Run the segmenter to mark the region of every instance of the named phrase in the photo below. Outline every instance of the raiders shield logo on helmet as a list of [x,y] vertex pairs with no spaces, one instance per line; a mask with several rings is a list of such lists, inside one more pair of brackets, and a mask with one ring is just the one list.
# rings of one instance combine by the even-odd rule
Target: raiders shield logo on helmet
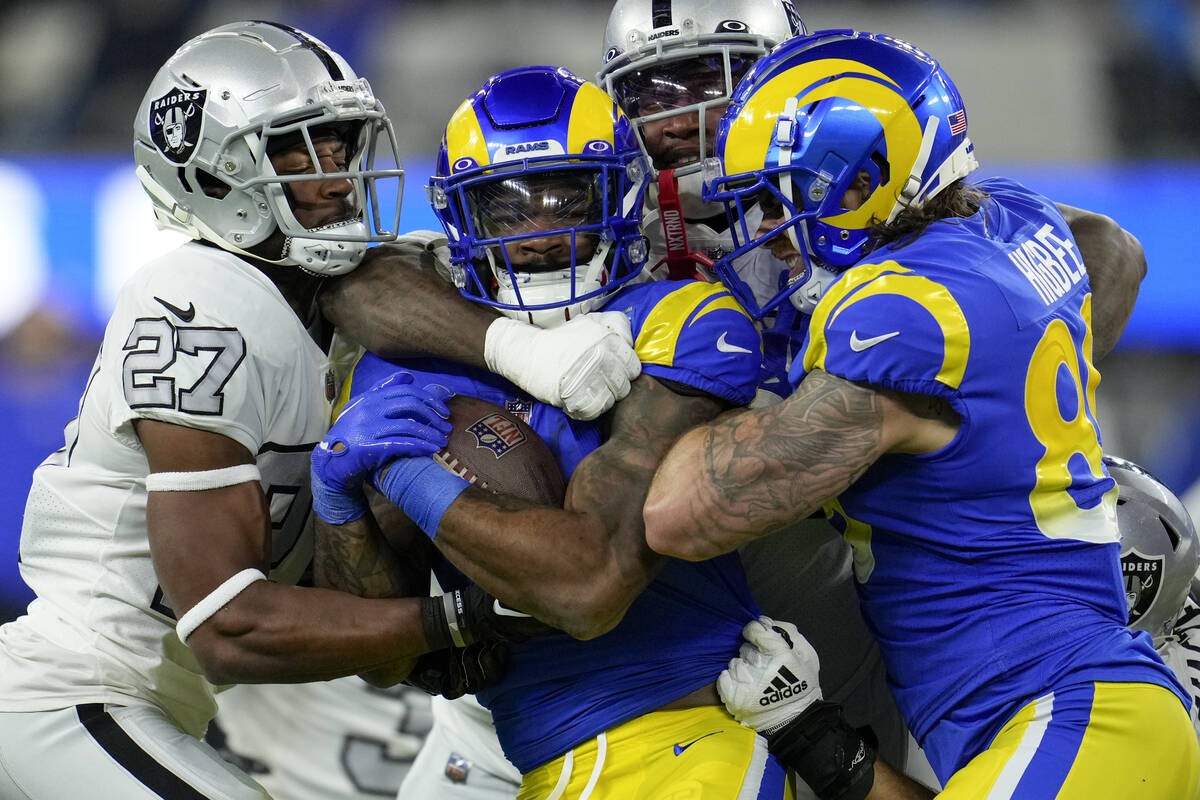
[[204,114],[203,110],[208,90],[188,90],[174,88],[166,94],[150,103],[149,128],[153,143],[168,161],[182,166],[190,162],[202,134]]
[[1152,557],[1146,556],[1135,549],[1131,550],[1121,555],[1122,572],[1124,577],[1129,616],[1128,623],[1133,624],[1149,610],[1158,596],[1162,580],[1165,561],[1165,556],[1161,555]]
[[792,0],[782,0],[782,4],[785,12],[792,35],[800,35],[806,33],[807,29],[795,8]]

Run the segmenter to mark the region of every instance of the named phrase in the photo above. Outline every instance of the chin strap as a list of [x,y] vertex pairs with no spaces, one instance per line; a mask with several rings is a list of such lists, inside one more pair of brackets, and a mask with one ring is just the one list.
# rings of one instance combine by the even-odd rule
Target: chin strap
[[[324,276],[335,276],[347,273],[356,268],[365,254],[367,246],[365,241],[336,240],[323,239],[312,236],[293,236],[286,238],[281,255],[280,262],[293,264],[313,274]],[[312,233],[339,228],[361,228],[365,232],[365,223],[360,220],[351,220],[313,230]]]
[[665,257],[659,263],[666,263],[668,271],[668,279],[676,280],[691,279],[709,281],[698,267],[712,269],[714,261],[701,253],[691,251],[688,244],[686,224],[679,195],[678,186],[673,169],[661,170],[658,175],[658,193],[659,215],[663,229],[667,252]]
[[[798,136],[798,125],[797,118],[798,98],[793,96],[786,99],[784,109],[777,120],[774,141],[778,148],[778,158],[777,165],[782,168],[779,174],[779,191],[786,200],[799,208],[803,208],[803,202],[797,204],[793,194],[790,166],[794,147]],[[797,238],[796,225],[791,225],[785,232],[791,244],[797,251],[801,251],[801,245]]]
[[945,161],[941,163],[928,180],[922,183],[921,177],[927,167],[940,122],[939,117],[931,116],[927,121],[916,160],[908,177],[887,220],[889,224],[904,210],[919,205],[934,196],[951,183],[975,170],[978,166],[972,142],[966,136]]

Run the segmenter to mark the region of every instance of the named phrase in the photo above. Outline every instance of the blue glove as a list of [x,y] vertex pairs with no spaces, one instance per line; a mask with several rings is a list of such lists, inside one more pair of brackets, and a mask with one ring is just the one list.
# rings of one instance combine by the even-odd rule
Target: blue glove
[[312,489],[314,510],[321,519],[332,524],[342,524],[362,517],[368,510],[362,486],[379,468],[394,459],[412,456],[427,456],[444,448],[451,428],[446,400],[453,394],[441,385],[417,386],[411,373],[399,370],[376,384],[349,403],[312,454]]

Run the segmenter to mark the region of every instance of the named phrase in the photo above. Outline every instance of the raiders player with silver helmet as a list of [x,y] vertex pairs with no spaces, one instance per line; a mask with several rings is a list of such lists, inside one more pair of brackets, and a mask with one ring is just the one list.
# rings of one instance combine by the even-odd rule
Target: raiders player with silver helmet
[[[758,59],[778,43],[807,30],[792,0],[618,0],[610,15],[603,43],[603,65],[595,78],[631,117],[659,176],[648,197],[644,227],[651,246],[650,264],[658,277],[687,277],[697,272],[714,280],[711,265],[734,248],[722,207],[701,201],[702,163],[712,152],[711,144],[717,124],[738,81]],[[781,265],[768,250],[760,249],[740,258],[738,268],[761,299],[775,294]],[[780,398],[786,391],[786,368],[771,355],[788,353],[789,343],[782,341],[767,354],[759,403]],[[794,295],[802,313],[809,313],[823,286],[837,277],[832,271],[816,270],[808,278],[809,285]],[[786,333],[797,311],[784,309],[781,318],[766,328]]]
[[1200,542],[1193,521],[1180,499],[1143,467],[1122,458],[1106,455],[1103,459],[1109,474],[1118,485],[1117,522],[1122,537],[1121,563],[1129,606],[1129,627],[1149,633],[1153,637],[1155,648],[1193,698],[1191,713],[1193,723],[1200,737],[1200,666],[1200,637],[1200,606],[1192,588],[1200,563]]
[[[389,120],[365,79],[357,78],[341,58],[306,35],[276,27],[284,41],[269,43],[270,25],[219,28],[184,46],[154,78],[135,120],[134,152],[138,178],[149,195],[161,227],[176,230],[235,254],[272,265],[301,267],[304,272],[320,275],[341,275],[357,267],[369,243],[395,240],[399,213],[398,204],[390,228],[384,228],[375,191],[378,178],[401,178],[402,169],[374,170],[381,134],[391,156],[397,148]],[[353,192],[343,213],[316,225],[304,216],[313,214],[299,198],[316,184],[331,180],[350,181],[345,188]],[[331,150],[317,144],[326,138],[341,148],[329,175],[322,168]],[[281,79],[274,87],[265,83],[267,74]],[[245,84],[258,92],[239,96]]]
[[[242,21],[213,29],[184,44],[155,75],[134,122],[137,171],[161,222],[196,239],[146,264],[123,286],[75,419],[65,428],[65,444],[34,472],[20,543],[21,575],[37,595],[25,616],[0,628],[0,796],[31,798],[264,798],[263,789],[199,741],[215,711],[214,688],[234,682],[301,682],[404,666],[425,649],[418,599],[366,600],[343,593],[293,587],[311,557],[309,453],[328,428],[334,381],[315,298],[323,277],[353,270],[369,242],[393,239],[395,225],[378,220],[376,190],[392,184],[398,206],[401,169],[375,167],[396,149],[390,121],[366,82],[321,42],[286,25]],[[401,447],[431,453],[444,444],[445,408],[431,398],[415,412],[429,425],[407,434]]]

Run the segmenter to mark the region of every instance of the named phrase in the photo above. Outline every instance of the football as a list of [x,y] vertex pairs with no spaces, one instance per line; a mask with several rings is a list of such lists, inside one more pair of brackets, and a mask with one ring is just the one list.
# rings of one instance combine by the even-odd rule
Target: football
[[490,402],[462,394],[451,397],[447,404],[451,412],[450,421],[453,427],[446,447],[434,456],[435,460],[448,470],[473,484],[497,493],[512,495],[547,505],[561,506],[565,495],[566,482],[556,460],[549,448],[533,429],[517,414]]

